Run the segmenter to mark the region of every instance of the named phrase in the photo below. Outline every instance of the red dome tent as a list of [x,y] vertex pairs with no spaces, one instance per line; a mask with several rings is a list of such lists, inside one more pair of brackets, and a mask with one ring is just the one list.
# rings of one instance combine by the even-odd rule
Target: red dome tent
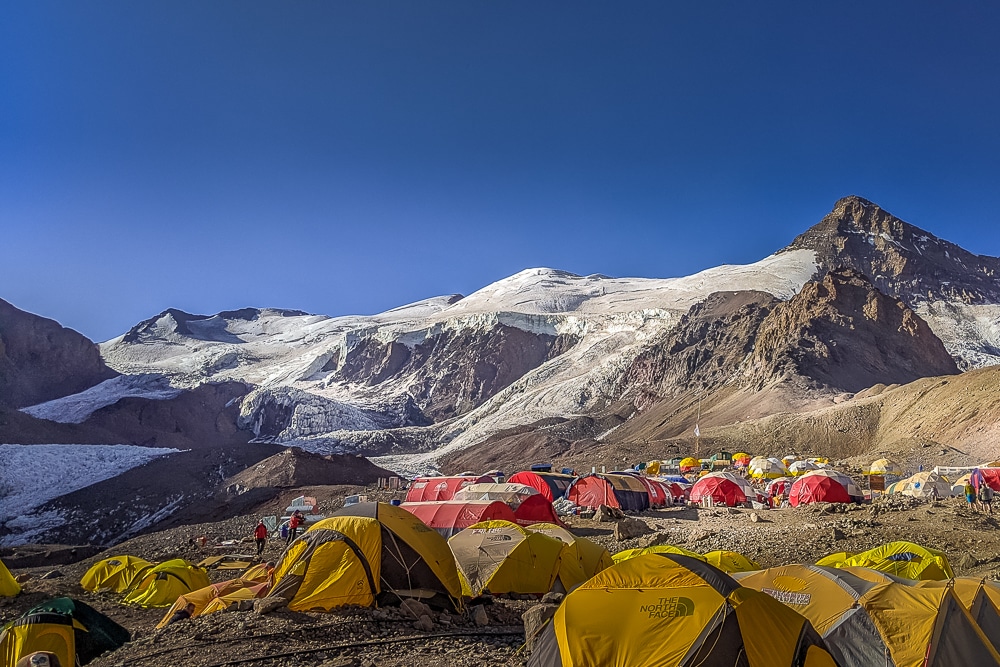
[[672,494],[671,489],[657,480],[648,477],[636,475],[631,475],[645,486],[648,494],[650,507],[663,507],[671,504]]
[[442,501],[438,502],[426,502],[404,503],[399,506],[411,513],[447,539],[456,533],[474,524],[489,520],[502,520],[516,522],[515,514],[508,505],[500,501],[477,502],[473,501]]
[[487,476],[453,476],[451,477],[418,477],[410,485],[405,502],[447,501],[452,499],[459,490],[471,484],[482,483],[492,483],[496,481],[492,478]]
[[513,512],[516,519],[516,523],[522,526],[526,526],[538,523],[551,523],[557,525],[563,525],[555,511],[551,502],[547,501],[540,493],[526,497]]
[[862,492],[847,475],[830,470],[817,470],[802,476],[793,483],[789,492],[789,501],[792,506],[817,502],[840,503],[861,502],[863,498]]
[[735,506],[744,504],[755,499],[755,493],[748,482],[725,473],[711,473],[701,478],[691,487],[690,500],[694,502],[700,502],[704,498],[711,497],[714,503],[730,506]]
[[523,471],[511,476],[507,481],[511,483],[525,484],[535,489],[550,502],[565,496],[567,490],[575,478],[569,475],[547,472]]
[[566,498],[581,507],[595,507],[605,505],[626,510],[644,510],[649,508],[649,494],[645,486],[636,478],[630,475],[607,474],[602,473],[587,475],[576,479],[570,486],[566,493]]

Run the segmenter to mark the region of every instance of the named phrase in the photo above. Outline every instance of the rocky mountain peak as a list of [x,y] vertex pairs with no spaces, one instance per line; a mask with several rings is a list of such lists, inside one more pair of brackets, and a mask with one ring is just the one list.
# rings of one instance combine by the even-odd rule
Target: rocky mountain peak
[[832,210],[818,223],[799,236],[785,250],[811,249],[816,253],[819,275],[840,267],[848,267],[863,273],[881,292],[900,298],[910,306],[941,300],[957,300],[968,304],[1000,302],[1000,259],[976,255],[898,218],[874,203],[855,194],[838,200]]

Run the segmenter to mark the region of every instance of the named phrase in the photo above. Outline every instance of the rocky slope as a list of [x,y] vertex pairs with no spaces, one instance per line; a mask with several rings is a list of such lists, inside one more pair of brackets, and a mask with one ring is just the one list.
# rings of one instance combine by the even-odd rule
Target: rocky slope
[[6,301],[0,300],[0,406],[17,408],[80,392],[116,375],[104,362],[96,345],[82,335],[51,320],[18,309]]

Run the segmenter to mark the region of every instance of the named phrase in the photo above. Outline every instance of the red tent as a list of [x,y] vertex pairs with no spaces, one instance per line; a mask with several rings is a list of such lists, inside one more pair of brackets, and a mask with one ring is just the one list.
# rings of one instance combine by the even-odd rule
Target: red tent
[[842,503],[851,503],[852,499],[849,494],[847,488],[833,477],[814,475],[806,475],[798,479],[793,483],[789,492],[789,501],[792,507],[815,502]]
[[551,503],[540,494],[527,496],[514,511],[514,515],[518,524],[524,526],[531,525],[537,523],[550,523],[558,525],[562,524]]
[[1000,468],[984,467],[976,470],[972,475],[973,484],[978,492],[979,486],[984,483],[995,491],[1000,491]]
[[690,486],[686,488],[675,482],[661,481],[660,483],[667,488],[674,502],[680,501],[683,502],[688,498]]
[[456,533],[476,523],[489,520],[502,520],[516,522],[516,516],[509,506],[499,501],[478,502],[474,501],[443,501],[441,502],[430,502],[402,503],[401,507],[412,513],[426,524],[447,539]]
[[487,476],[454,476],[450,477],[418,477],[410,485],[405,502],[450,501],[460,489],[471,484],[480,483],[495,483],[494,479]]
[[635,477],[631,475],[607,474],[590,474],[575,480],[567,491],[566,497],[579,507],[596,507],[603,505],[628,510],[640,511],[649,508],[649,494],[644,485]]
[[741,485],[725,477],[710,474],[698,480],[692,487],[690,491],[690,501],[699,502],[706,497],[711,497],[714,503],[730,506],[741,505],[754,498],[748,498],[744,489]]
[[574,480],[573,476],[555,473],[524,471],[511,476],[507,482],[523,484],[534,488],[550,502],[565,496],[567,489]]
[[657,480],[642,476],[632,475],[637,479],[646,487],[649,498],[649,503],[651,507],[663,507],[670,504],[672,496],[671,490],[662,483]]

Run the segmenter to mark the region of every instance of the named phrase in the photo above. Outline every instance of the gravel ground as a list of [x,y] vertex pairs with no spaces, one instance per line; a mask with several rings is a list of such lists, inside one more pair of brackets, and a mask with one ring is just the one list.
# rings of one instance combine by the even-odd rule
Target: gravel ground
[[[155,667],[230,665],[310,665],[366,667],[370,665],[524,665],[522,614],[534,600],[496,600],[486,607],[489,625],[477,628],[466,614],[434,614],[432,631],[417,630],[399,609],[347,609],[325,615],[278,611],[263,617],[251,611],[220,613],[154,630],[165,610],[147,610],[120,605],[115,595],[86,593],[77,583],[88,567],[99,558],[128,553],[154,560],[182,557],[195,562],[211,554],[253,552],[248,536],[257,517],[242,516],[215,523],[186,526],[136,537],[100,555],[69,565],[14,569],[15,575],[30,574],[21,596],[0,600],[0,620],[7,622],[50,596],[67,595],[86,601],[133,632],[132,643],[91,663],[96,666],[139,665]],[[652,530],[648,535],[619,542],[614,539],[614,524],[573,517],[567,522],[574,533],[597,541],[613,552],[654,543],[675,544],[701,553],[720,548],[738,551],[766,567],[793,562],[812,562],[832,552],[865,550],[893,540],[906,539],[946,551],[957,574],[1000,578],[1000,533],[997,518],[972,512],[958,499],[929,502],[894,495],[867,506],[821,505],[754,512],[745,509],[672,507],[635,515]],[[264,558],[277,561],[284,546],[279,540],[271,540]],[[232,578],[234,571],[211,570],[213,582]],[[225,548],[216,547],[223,540],[247,540]],[[42,575],[54,569],[63,576],[41,580]],[[203,549],[194,538],[204,535],[208,543]]]

